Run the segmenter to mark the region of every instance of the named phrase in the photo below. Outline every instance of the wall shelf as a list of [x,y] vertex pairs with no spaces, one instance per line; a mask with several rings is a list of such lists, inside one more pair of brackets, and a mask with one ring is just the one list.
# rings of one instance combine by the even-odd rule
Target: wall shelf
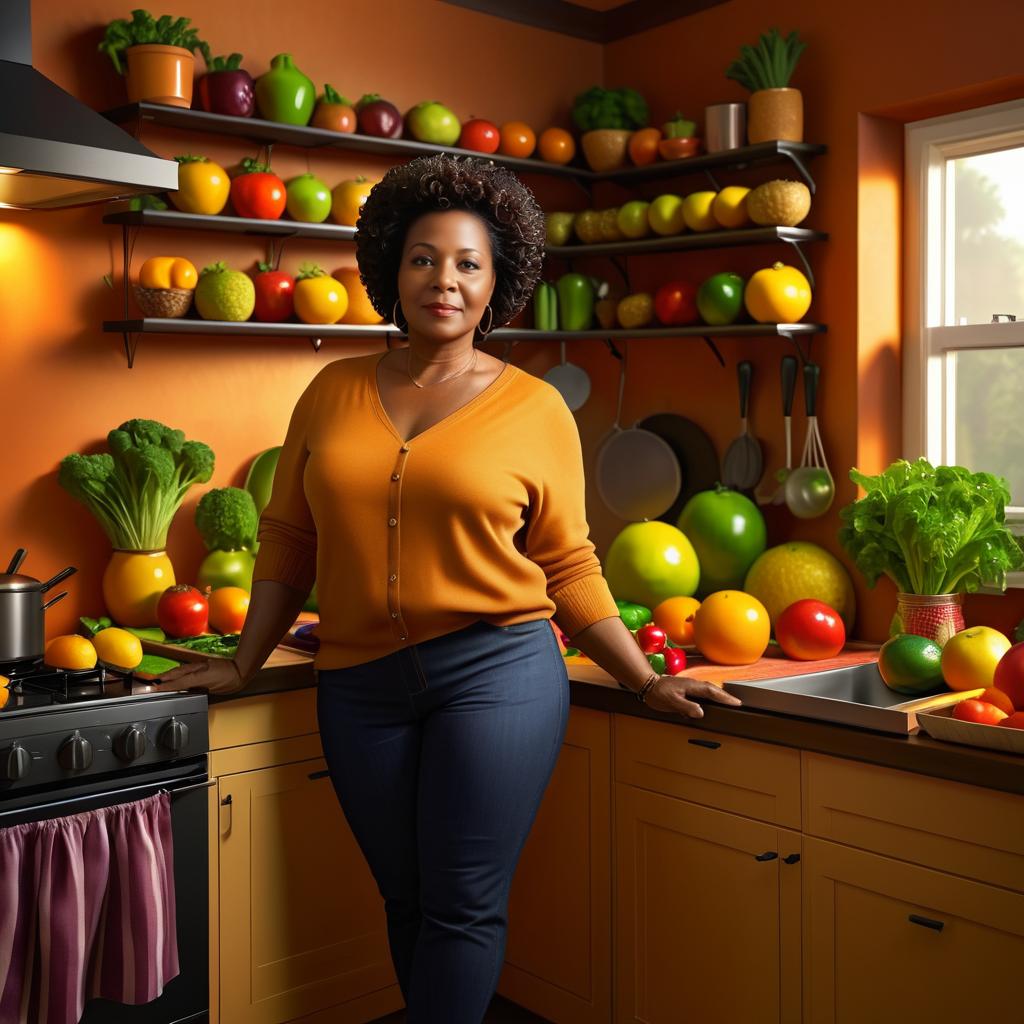
[[338,241],[352,241],[355,235],[356,228],[331,223],[309,223],[286,220],[266,220],[220,215],[211,216],[185,213],[177,211],[142,210],[111,213],[103,216],[103,223],[119,225],[128,228],[163,228],[214,231],[269,237],[304,238]]

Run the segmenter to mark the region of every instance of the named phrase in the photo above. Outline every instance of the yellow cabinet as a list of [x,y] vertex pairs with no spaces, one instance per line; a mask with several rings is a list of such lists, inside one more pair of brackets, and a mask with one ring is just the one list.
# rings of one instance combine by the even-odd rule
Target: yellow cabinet
[[615,1021],[619,1024],[798,1024],[800,1017],[800,834],[789,830],[617,782],[615,868]]
[[611,933],[610,716],[605,712],[573,707],[562,751],[533,827],[522,852],[510,893],[509,929],[504,968],[498,988],[500,994],[555,1024],[607,1024],[611,1019]]
[[1020,1020],[1022,1013],[1018,979],[1024,956],[1024,895],[819,839],[804,838],[804,1004],[806,1024],[902,1024],[923,1020],[934,1024]]

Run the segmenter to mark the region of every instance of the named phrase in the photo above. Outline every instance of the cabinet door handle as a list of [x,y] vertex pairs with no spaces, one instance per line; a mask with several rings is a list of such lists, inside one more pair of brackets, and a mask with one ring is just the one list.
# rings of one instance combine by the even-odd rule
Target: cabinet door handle
[[721,747],[721,743],[717,741],[697,738],[688,738],[688,743],[710,749],[717,749]]
[[944,922],[922,916],[915,914],[910,914],[907,919],[912,923],[940,932],[944,929]]
[[793,853],[783,858],[783,862],[787,864],[793,864],[799,862],[801,858],[799,853]]
[[774,851],[767,851],[755,856],[756,861],[770,861],[779,857],[778,853]]
[[317,780],[323,778],[329,777],[329,770],[322,770],[310,773],[309,772],[308,779],[311,780]]
[[226,835],[230,833],[232,826],[232,820],[233,802],[231,794],[227,794],[221,801],[220,822],[220,829],[221,835]]

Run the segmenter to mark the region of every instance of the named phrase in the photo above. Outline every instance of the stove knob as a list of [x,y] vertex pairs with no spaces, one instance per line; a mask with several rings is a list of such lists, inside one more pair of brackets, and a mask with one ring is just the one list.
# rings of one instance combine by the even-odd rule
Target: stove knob
[[91,765],[93,757],[93,748],[91,742],[82,736],[77,730],[73,735],[67,738],[58,751],[58,761],[62,768],[69,771],[78,771],[86,769]]
[[23,779],[29,774],[31,763],[30,755],[26,748],[16,742],[0,755],[0,780],[7,781],[17,781]]
[[138,759],[145,753],[147,745],[146,735],[144,731],[134,726],[130,726],[122,731],[114,742],[114,751],[117,756],[126,762],[130,762]]
[[176,754],[180,753],[187,746],[189,735],[189,729],[187,724],[172,717],[160,732],[159,741],[164,748]]

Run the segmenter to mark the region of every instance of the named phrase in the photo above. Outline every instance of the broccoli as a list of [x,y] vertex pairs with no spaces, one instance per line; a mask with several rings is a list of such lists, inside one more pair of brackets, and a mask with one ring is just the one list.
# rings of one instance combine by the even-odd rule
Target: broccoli
[[610,129],[631,130],[643,127],[647,124],[649,115],[647,104],[642,95],[634,89],[626,87],[609,90],[596,85],[575,97],[572,113],[573,121],[582,133],[599,129]]
[[115,548],[131,550],[156,550],[165,548],[168,529],[189,488],[195,483],[207,482],[213,475],[214,454],[208,446],[199,441],[186,441],[181,430],[173,430],[154,420],[132,419],[110,431],[107,438],[110,452],[93,455],[70,454],[61,461],[58,474],[59,484],[90,508]]
[[195,512],[196,525],[208,550],[222,550],[227,551],[251,548],[255,540],[258,521],[258,516],[254,499],[248,491],[237,487],[224,487],[211,490],[204,494],[197,505]]

